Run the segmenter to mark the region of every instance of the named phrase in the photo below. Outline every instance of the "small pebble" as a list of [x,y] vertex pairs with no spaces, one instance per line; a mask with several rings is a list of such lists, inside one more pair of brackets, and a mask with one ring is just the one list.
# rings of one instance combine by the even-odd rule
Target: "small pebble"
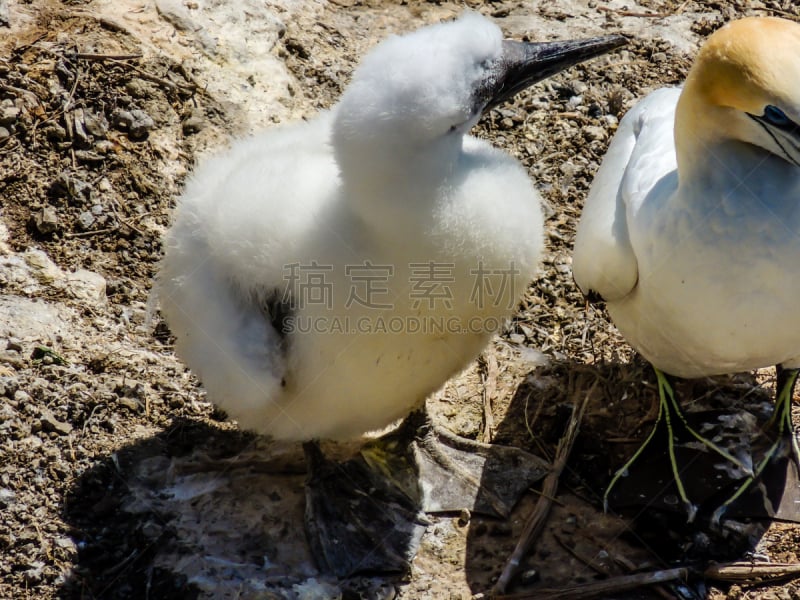
[[71,538],[64,536],[60,537],[56,537],[54,541],[56,546],[66,549],[74,551],[78,550],[74,542]]
[[6,488],[0,488],[0,506],[7,507],[15,502],[16,494],[13,490]]
[[41,413],[40,422],[43,430],[55,432],[60,435],[69,435],[72,431],[72,425],[59,420],[55,416],[48,408],[42,408]]
[[582,132],[586,140],[590,142],[593,141],[605,141],[607,138],[607,133],[605,128],[597,126],[593,126],[589,125],[582,128]]
[[94,150],[100,154],[103,155],[107,154],[115,150],[115,144],[109,140],[98,140],[93,146]]
[[28,393],[23,390],[17,390],[14,394],[14,400],[17,404],[17,406],[23,406],[21,405],[29,406],[32,401],[31,397]]
[[33,213],[33,223],[36,229],[40,234],[45,235],[51,234],[57,230],[59,225],[58,216],[54,207],[45,207]]
[[521,573],[519,580],[522,585],[528,585],[532,584],[536,582],[540,579],[540,573],[535,569],[529,569]]
[[15,124],[18,118],[20,113],[20,109],[13,105],[8,105],[0,107],[0,125],[6,127],[11,126]]
[[113,125],[119,129],[127,131],[132,123],[133,122],[133,118],[132,114],[128,111],[124,110],[116,110],[112,115],[112,121]]
[[84,111],[84,126],[86,131],[93,136],[97,138],[101,138],[105,136],[109,128],[109,124],[103,113],[96,113],[89,111]]
[[468,525],[471,519],[471,514],[469,510],[465,508],[461,510],[461,511],[457,520],[459,526],[464,527]]
[[47,125],[43,126],[41,131],[48,140],[52,142],[63,142],[67,137],[67,132],[65,128],[56,123],[48,123]]
[[40,582],[42,580],[44,573],[45,563],[41,561],[33,561],[28,565],[29,569],[25,570],[23,574],[25,579],[28,583],[33,584]]
[[93,188],[91,184],[77,176],[68,170],[65,170],[60,173],[53,183],[51,187],[54,193],[62,195],[66,195],[71,198],[81,199],[90,198],[93,192]]
[[93,213],[89,211],[82,211],[78,217],[77,222],[77,227],[83,231],[86,231],[90,229],[95,222],[95,217]]
[[613,115],[605,115],[601,118],[607,126],[615,127],[618,125],[619,121],[617,117]]
[[199,111],[193,110],[187,118],[182,121],[182,130],[184,135],[191,135],[197,133],[202,130],[205,124],[205,121],[201,112]]
[[130,112],[130,113],[133,118],[128,130],[129,136],[133,139],[144,139],[155,126],[154,120],[143,110],[136,109]]
[[139,407],[139,403],[137,400],[127,397],[122,397],[117,400],[119,405],[123,406],[133,412],[138,412]]
[[524,344],[525,340],[525,335],[516,333],[514,333],[509,335],[509,338],[511,342],[515,344],[520,345]]
[[83,163],[98,163],[104,161],[104,157],[96,152],[83,150],[75,150],[75,156],[78,162]]
[[135,139],[143,139],[148,135],[149,131],[155,127],[155,122],[146,112],[140,109],[135,109],[130,111],[124,110],[117,110],[112,115],[112,122],[114,126],[121,130],[128,132],[130,138]]

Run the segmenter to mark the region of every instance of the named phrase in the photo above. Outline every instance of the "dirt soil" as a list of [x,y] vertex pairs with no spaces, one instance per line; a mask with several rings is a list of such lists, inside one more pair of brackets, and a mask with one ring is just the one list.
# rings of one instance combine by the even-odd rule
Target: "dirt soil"
[[[510,38],[551,39],[626,31],[634,37],[626,49],[554,77],[486,115],[474,132],[517,157],[529,171],[544,199],[548,244],[540,272],[510,323],[473,366],[429,400],[437,419],[460,435],[516,445],[551,459],[572,407],[590,393],[587,412],[544,533],[526,559],[510,591],[532,593],[600,580],[609,576],[687,564],[694,575],[682,583],[612,595],[616,598],[800,598],[800,583],[726,583],[697,574],[714,561],[799,562],[800,528],[742,518],[719,531],[702,519],[688,527],[679,512],[637,510],[623,517],[602,511],[602,493],[614,471],[649,429],[642,422],[655,396],[654,377],[611,325],[602,309],[588,306],[571,279],[570,254],[583,199],[616,125],[636,100],[657,87],[681,83],[700,40],[729,20],[746,14],[800,18],[796,0],[599,0],[460,2],[352,0],[248,1],[0,0],[0,591],[1,598],[487,598],[539,495],[530,491],[507,522],[465,514],[434,516],[410,573],[395,577],[361,577],[341,582],[318,574],[308,554],[302,528],[304,467],[300,448],[270,442],[242,431],[206,401],[203,389],[172,353],[171,338],[148,295],[175,200],[194,162],[247,131],[306,116],[336,103],[359,56],[384,36],[455,16],[465,5],[494,18]],[[687,410],[750,415],[761,423],[769,413],[775,376],[767,371],[680,385],[681,396],[698,399]]]

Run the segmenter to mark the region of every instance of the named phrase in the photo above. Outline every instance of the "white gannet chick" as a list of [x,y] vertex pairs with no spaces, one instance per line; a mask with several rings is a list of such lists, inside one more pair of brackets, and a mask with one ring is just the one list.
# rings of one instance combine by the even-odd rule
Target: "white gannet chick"
[[[646,97],[624,117],[589,193],[576,237],[573,264],[574,280],[586,295],[596,294],[606,301],[609,314],[627,341],[656,368],[660,397],[658,423],[666,419],[675,484],[692,520],[697,509],[687,496],[674,457],[671,422],[685,426],[693,436],[743,469],[745,481],[713,515],[715,522],[762,471],[788,437],[795,456],[798,452],[791,421],[791,401],[800,363],[800,312],[796,307],[800,291],[800,24],[777,18],[746,18],[726,25],[710,37],[700,51],[682,89],[661,89]],[[769,426],[778,438],[754,468],[749,468],[687,426],[664,373],[687,379],[749,370],[777,364],[776,410]],[[642,447],[613,478],[609,491],[653,436],[652,432]]]
[[[514,307],[536,271],[543,241],[540,199],[519,162],[467,133],[484,111],[526,87],[569,66],[624,44],[619,35],[574,42],[524,43],[503,40],[499,27],[477,14],[469,12],[456,21],[431,26],[383,42],[365,57],[337,106],[309,121],[276,128],[240,143],[196,170],[179,201],[156,288],[162,311],[176,339],[176,351],[203,382],[211,399],[244,427],[280,440],[351,439],[404,417],[477,356]],[[366,460],[346,466],[324,463],[318,447],[305,445],[310,472],[307,488],[307,532],[319,566],[343,576],[361,570],[397,569],[414,553],[405,549],[422,533],[417,503],[406,508],[386,480],[396,471],[406,471],[410,443],[443,469],[461,457],[474,466],[433,482],[414,480],[409,495],[423,495],[422,508],[452,509],[440,496],[450,487],[483,494],[477,446],[457,443],[417,416],[386,444],[373,444]],[[510,458],[541,476],[546,465],[519,450]],[[494,513],[503,514],[506,504],[491,496]],[[448,450],[430,449],[444,437]],[[381,504],[381,495],[392,495],[392,503]],[[519,492],[532,480],[520,477]],[[386,528],[403,540],[388,540]]]

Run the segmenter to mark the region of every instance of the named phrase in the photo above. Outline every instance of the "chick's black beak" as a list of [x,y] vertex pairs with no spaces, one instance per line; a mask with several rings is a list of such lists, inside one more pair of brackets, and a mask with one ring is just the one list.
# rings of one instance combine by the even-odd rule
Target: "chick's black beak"
[[627,39],[619,34],[580,40],[545,42],[535,43],[503,40],[503,54],[491,68],[491,72],[477,93],[477,102],[485,103],[483,111],[491,108],[509,99],[522,90],[571,66],[606,53],[627,44]]

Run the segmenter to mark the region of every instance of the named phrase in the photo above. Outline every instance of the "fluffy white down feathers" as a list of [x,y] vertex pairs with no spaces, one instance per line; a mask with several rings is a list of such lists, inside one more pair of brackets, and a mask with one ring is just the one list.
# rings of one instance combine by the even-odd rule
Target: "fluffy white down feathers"
[[246,427],[281,439],[350,438],[388,424],[403,416],[473,359],[509,314],[535,273],[543,242],[540,201],[523,168],[513,158],[464,133],[477,118],[472,86],[501,47],[500,29],[487,20],[471,13],[453,23],[434,26],[382,43],[365,58],[338,106],[308,122],[278,127],[242,142],[198,168],[179,202],[156,289],[162,311],[177,340],[176,351],[204,383],[210,398]]

